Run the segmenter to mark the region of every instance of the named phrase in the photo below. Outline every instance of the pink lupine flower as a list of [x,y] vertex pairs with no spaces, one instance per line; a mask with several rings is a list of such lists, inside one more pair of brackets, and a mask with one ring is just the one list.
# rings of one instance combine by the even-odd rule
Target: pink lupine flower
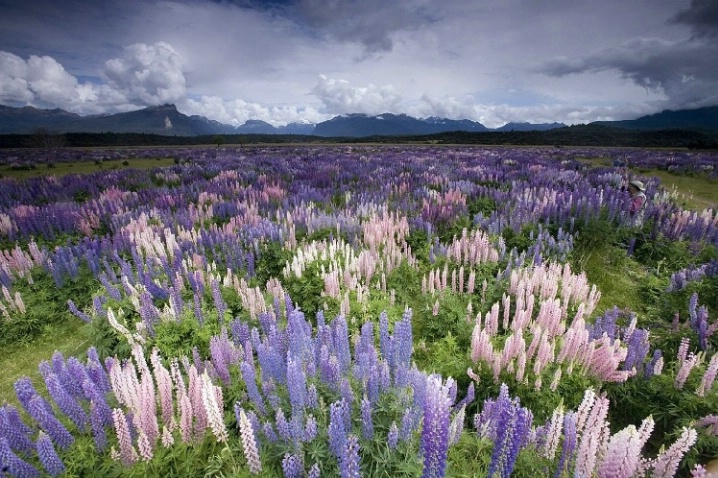
[[628,427],[618,432],[609,439],[603,459],[597,471],[598,478],[630,478],[634,476],[640,462],[642,445],[640,434],[633,425],[629,425]]
[[216,387],[212,383],[209,376],[206,371],[201,378],[202,382],[201,387],[202,403],[204,407],[209,425],[218,442],[223,443],[228,439],[228,433],[224,423],[222,403],[218,402]]
[[685,453],[694,445],[697,439],[697,433],[695,429],[684,427],[681,435],[673,445],[657,457],[653,469],[653,477],[658,478],[672,478],[675,474],[678,468],[680,462]]
[[693,368],[698,364],[701,358],[699,354],[690,353],[686,359],[679,361],[680,367],[675,379],[674,384],[675,388],[682,391],[684,384]]
[[608,409],[608,399],[603,397],[597,397],[595,402],[586,420],[577,453],[575,469],[578,476],[592,476],[597,459],[597,453],[602,447],[602,440],[608,427],[606,420]]
[[133,446],[126,417],[122,410],[117,408],[113,410],[113,420],[120,448],[120,458],[123,464],[127,466],[134,464],[138,460],[138,456]]
[[242,408],[240,409],[239,416],[239,425],[241,438],[244,454],[248,464],[251,473],[256,475],[262,471],[261,462],[255,438],[255,434],[250,421]]
[[715,380],[716,376],[718,372],[718,354],[714,354],[711,359],[707,368],[703,376],[701,383],[696,391],[696,394],[702,397],[704,396],[706,392],[710,390]]

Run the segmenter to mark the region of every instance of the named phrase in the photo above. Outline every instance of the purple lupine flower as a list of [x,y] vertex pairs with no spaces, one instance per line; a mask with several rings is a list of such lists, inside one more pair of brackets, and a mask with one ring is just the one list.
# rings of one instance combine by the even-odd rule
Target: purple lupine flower
[[503,478],[508,478],[512,472],[519,450],[527,443],[531,425],[532,417],[531,412],[519,405],[518,397],[512,401],[509,397],[508,387],[502,383],[499,396],[494,403],[494,416],[496,420],[494,428],[495,438],[491,461],[488,470],[488,476],[492,476],[498,471]]
[[291,441],[292,437],[292,432],[290,423],[287,421],[283,411],[281,408],[277,408],[275,415],[275,421],[277,429],[279,435],[283,440],[287,442]]
[[315,384],[311,383],[307,388],[306,403],[307,407],[311,409],[317,409],[319,406],[319,401],[317,389]]
[[71,299],[70,298],[67,302],[68,306],[69,309],[72,314],[79,318],[85,323],[89,323],[93,320],[90,316],[83,312],[79,310]]
[[423,457],[423,478],[440,478],[444,476],[448,451],[451,402],[450,390],[454,381],[450,377],[444,385],[440,377],[435,375],[427,378],[427,394],[423,414],[423,425],[421,437],[421,453]]
[[10,405],[5,405],[0,408],[0,437],[7,439],[8,444],[12,450],[25,453],[29,453],[34,449],[34,445],[29,436],[33,430],[23,422],[16,408]]
[[387,435],[387,444],[390,450],[396,449],[398,443],[399,437],[399,431],[396,422],[392,422]]
[[637,329],[629,336],[627,347],[627,354],[624,361],[623,370],[631,370],[635,368],[638,373],[642,371],[644,362],[648,354],[649,348],[649,332],[644,329]]
[[[29,377],[23,376],[17,380],[14,384],[14,389],[17,397],[22,406],[27,410],[29,409],[29,404],[33,397],[38,396],[38,394],[33,385]],[[48,410],[52,410],[49,407]]]
[[200,297],[196,292],[193,297],[194,309],[194,314],[201,328],[204,324],[204,315],[202,311],[202,305]]
[[563,475],[564,470],[571,470],[574,461],[577,443],[576,412],[569,412],[564,417],[564,422],[563,426],[564,430],[564,437],[562,447],[562,451],[557,468],[554,475],[554,478],[558,478]]
[[263,415],[266,413],[266,410],[263,399],[257,386],[256,379],[255,367],[246,361],[243,361],[240,365],[241,374],[247,389],[248,396],[252,402]]
[[48,435],[47,435],[41,431],[38,438],[36,446],[37,446],[37,454],[45,470],[53,477],[61,475],[66,469],[62,461],[57,454],[51,440]]
[[80,431],[84,431],[89,422],[89,418],[81,406],[61,385],[58,378],[53,372],[44,377],[48,392],[60,409],[77,427]]
[[243,322],[239,319],[235,319],[230,322],[230,330],[232,337],[233,342],[238,346],[245,344],[246,342],[250,340],[250,330],[249,325]]
[[[90,406],[90,420],[93,437],[97,452],[99,453],[103,452],[107,445],[107,439],[105,431],[106,419],[106,413],[97,402],[93,401]],[[111,421],[111,414],[110,419]]]
[[294,414],[303,412],[306,405],[306,377],[301,362],[297,359],[292,358],[288,353],[287,362],[287,385],[292,411]]
[[458,403],[453,406],[454,410],[458,410],[472,403],[475,398],[475,394],[474,383],[473,381],[468,385],[466,396]]
[[38,395],[34,397],[29,401],[28,408],[28,412],[30,415],[61,449],[66,449],[74,442],[74,438],[60,421],[55,417],[49,404],[44,398]]
[[217,280],[211,280],[211,289],[214,302],[218,317],[218,322],[221,328],[224,324],[224,315],[227,310],[227,306],[222,297],[220,288]]
[[411,309],[407,309],[404,313],[401,321],[395,323],[394,333],[392,342],[393,348],[391,355],[393,360],[390,364],[393,374],[395,386],[402,387],[406,385],[407,376],[408,370],[411,364],[411,360],[413,343],[412,342],[413,338],[411,324],[412,313]]
[[70,357],[67,361],[67,371],[64,382],[62,375],[58,375],[58,378],[64,387],[71,395],[77,399],[81,399],[84,398],[82,386],[84,381],[88,376],[84,365],[75,357]]
[[0,463],[2,466],[2,473],[6,472],[15,477],[20,478],[29,478],[40,477],[40,472],[34,467],[17,456],[12,450],[5,437],[0,437]]
[[342,373],[346,372],[350,367],[351,357],[348,329],[346,320],[344,316],[340,315],[332,322],[334,348],[340,367]]
[[[86,368],[88,376],[95,385],[101,392],[106,393],[110,392],[112,390],[108,375],[99,360],[97,361],[89,361]],[[83,384],[83,392],[84,390],[84,382]]]
[[347,378],[343,377],[340,380],[340,394],[345,404],[350,408],[352,403],[354,402],[354,394],[350,382]]
[[344,416],[344,411],[342,401],[330,404],[330,422],[328,427],[329,445],[330,450],[336,457],[340,457],[344,449],[347,438],[347,435]]
[[307,415],[306,422],[303,439],[304,442],[310,442],[316,438],[318,431],[318,426],[315,417],[312,415]]
[[362,436],[363,438],[368,440],[372,440],[374,432],[372,417],[372,405],[368,398],[364,397],[361,403]]
[[300,456],[292,454],[286,453],[282,461],[282,467],[283,473],[285,478],[302,478],[303,476],[304,468],[302,460]]
[[654,350],[652,359],[648,363],[645,368],[644,374],[644,378],[647,380],[651,378],[655,373],[656,366],[662,358],[662,351],[659,349]]
[[388,326],[388,316],[385,310],[381,312],[379,321],[380,337],[380,352],[384,360],[391,363],[391,353],[393,349],[392,342],[392,338],[389,333]]
[[358,438],[355,435],[351,434],[346,438],[346,443],[339,458],[341,478],[360,478],[360,474],[359,461],[360,463],[359,451],[360,447],[358,442]]
[[278,439],[273,426],[271,422],[268,421],[264,423],[262,427],[262,431],[265,437],[269,443],[275,443]]
[[314,463],[310,468],[307,475],[307,478],[320,478],[320,468],[318,463]]

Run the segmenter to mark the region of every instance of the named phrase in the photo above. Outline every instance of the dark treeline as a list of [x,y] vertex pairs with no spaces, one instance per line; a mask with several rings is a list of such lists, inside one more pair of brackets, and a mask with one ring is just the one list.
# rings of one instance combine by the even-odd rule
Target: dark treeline
[[[64,147],[162,146],[183,146],[217,144],[255,144],[260,143],[283,144],[297,143],[320,144],[353,143],[422,143],[445,144],[578,146],[635,147],[665,147],[699,149],[718,149],[718,134],[678,129],[653,131],[633,130],[594,125],[577,125],[545,131],[475,132],[448,132],[430,135],[410,136],[332,137],[323,137],[307,135],[276,135],[258,134],[179,136],[129,133],[69,133],[61,135]],[[0,148],[38,147],[33,135],[0,135]]]

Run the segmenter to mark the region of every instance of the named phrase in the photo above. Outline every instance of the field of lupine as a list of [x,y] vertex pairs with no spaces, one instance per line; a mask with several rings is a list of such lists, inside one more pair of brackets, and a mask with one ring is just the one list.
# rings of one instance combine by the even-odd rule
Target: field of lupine
[[[0,476],[275,477],[632,477],[708,476],[705,466],[718,455],[718,320],[718,212],[682,210],[676,195],[645,172],[654,169],[716,180],[718,156],[695,152],[409,146],[288,146],[130,151],[62,150],[53,163],[128,159],[127,168],[26,179],[0,178],[0,344],[6,361],[27,344],[77,323],[92,345],[80,356],[49,355],[38,364],[40,378],[16,377],[13,390],[0,396]],[[629,196],[623,187],[629,178],[646,182],[649,201],[639,218],[628,213]],[[19,170],[46,161],[42,151],[5,151],[0,163]],[[173,165],[143,169],[131,167],[135,158],[171,158]],[[631,169],[599,165],[629,163]]]

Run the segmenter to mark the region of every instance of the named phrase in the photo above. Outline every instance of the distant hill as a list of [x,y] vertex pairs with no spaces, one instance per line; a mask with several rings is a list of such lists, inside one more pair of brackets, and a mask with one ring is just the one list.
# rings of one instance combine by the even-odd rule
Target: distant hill
[[48,110],[37,109],[32,107],[14,108],[0,105],[0,133],[29,134],[41,127],[56,133],[136,133],[183,136],[192,136],[212,134],[232,134],[236,132],[236,128],[197,115],[189,116],[180,113],[174,105],[167,104],[133,111],[108,115],[80,116],[60,109]]
[[389,113],[373,116],[369,116],[365,114],[353,114],[338,116],[316,125],[313,134],[318,136],[331,137],[357,137],[403,135],[416,135],[433,134],[451,131],[468,131],[472,132],[487,131],[486,127],[477,122],[469,120],[453,120],[432,117],[425,119],[417,119],[404,114],[397,115]]
[[566,127],[565,123],[552,122],[554,123],[544,123],[534,124],[526,122],[510,122],[503,126],[498,128],[494,129],[494,131],[502,132],[519,131],[546,131],[558,128]]
[[591,123],[592,124],[628,129],[647,130],[684,129],[711,131],[718,131],[718,106],[712,106],[695,109],[674,111],[670,110],[665,110],[659,113],[640,117],[634,120],[610,121],[603,121]]
[[64,124],[81,119],[81,116],[59,109],[45,110],[28,107],[17,108],[0,105],[0,134],[15,133],[29,133],[39,128],[53,128],[53,126]]
[[[180,113],[174,105],[166,104],[128,112],[106,115],[82,116],[59,109],[45,110],[30,107],[16,108],[0,105],[0,134],[31,134],[40,128],[56,133],[132,133],[174,136],[235,135],[313,135],[321,137],[336,137],[351,138],[431,135],[454,132],[479,133],[503,133],[549,131],[565,128],[564,123],[551,123],[533,124],[525,122],[513,122],[496,129],[490,129],[478,122],[466,119],[458,120],[435,117],[419,119],[403,114],[384,113],[380,115],[352,114],[338,116],[315,125],[305,121],[276,127],[262,120],[252,119],[237,127],[225,124],[196,115],[190,116]],[[718,107],[707,107],[692,110],[666,111],[632,120],[595,122],[590,125],[624,129],[655,131],[673,129],[681,129],[711,133],[718,132]]]

